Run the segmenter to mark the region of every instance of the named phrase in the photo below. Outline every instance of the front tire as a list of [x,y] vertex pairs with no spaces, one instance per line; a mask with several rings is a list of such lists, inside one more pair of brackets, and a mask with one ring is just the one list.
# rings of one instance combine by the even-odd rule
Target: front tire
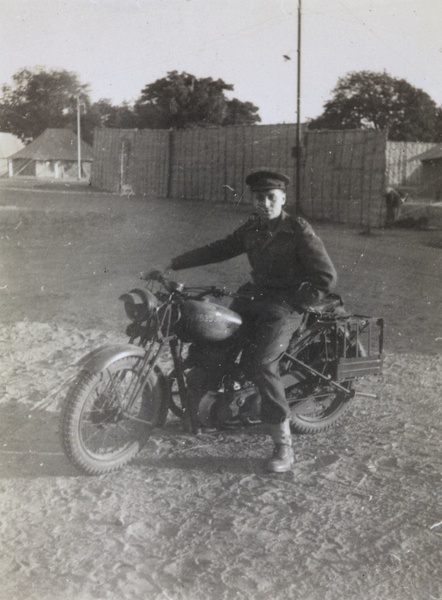
[[142,448],[156,423],[163,402],[164,384],[160,370],[151,372],[139,393],[133,399],[135,386],[141,387],[141,375],[140,368],[142,359],[138,356],[130,356],[115,361],[98,373],[81,372],[69,390],[62,412],[62,425],[61,430],[62,444],[68,458],[78,469],[87,474],[93,475],[105,473],[119,468],[130,461]]

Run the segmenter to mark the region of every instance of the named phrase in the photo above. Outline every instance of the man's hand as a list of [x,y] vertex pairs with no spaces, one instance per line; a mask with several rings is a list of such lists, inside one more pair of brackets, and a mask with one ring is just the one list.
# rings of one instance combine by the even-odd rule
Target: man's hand
[[299,287],[295,294],[295,303],[299,306],[304,310],[320,302],[324,298],[324,293],[319,290],[309,282],[303,282]]
[[163,265],[159,265],[158,267],[145,272],[141,272],[140,278],[146,280],[154,280],[161,281],[165,276],[171,268],[171,264],[169,263]]

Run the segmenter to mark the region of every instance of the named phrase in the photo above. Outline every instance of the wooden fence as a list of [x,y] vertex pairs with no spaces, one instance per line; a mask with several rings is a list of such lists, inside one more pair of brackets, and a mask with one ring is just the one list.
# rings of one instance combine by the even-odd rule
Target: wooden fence
[[[294,182],[296,175],[295,162],[291,155],[296,142],[296,127],[292,125],[267,125],[256,127],[230,127],[176,131],[171,133],[172,141],[172,151],[170,163],[172,175],[170,183],[169,198],[197,198],[211,201],[242,202],[249,201],[244,182],[246,176],[250,171],[262,167],[285,171]],[[290,189],[288,201],[294,202],[293,189]]]
[[127,187],[135,194],[158,198],[164,198],[168,196],[168,187],[170,168],[170,132],[165,130],[134,130],[112,129],[96,129],[94,134],[93,155],[93,166],[91,178],[91,185],[114,192],[121,193]]
[[368,227],[381,225],[383,219],[385,179],[385,155],[386,133],[381,131],[371,131],[351,130],[349,131],[310,131],[305,137],[305,159],[303,165],[302,210],[308,216],[333,222],[349,223]]
[[[250,196],[244,185],[245,176],[252,170],[264,167],[284,171],[291,177],[293,184],[288,191],[288,205],[295,203],[296,162],[294,155],[296,140],[296,124],[245,126],[180,130],[176,131],[99,129],[94,133],[94,157],[91,184],[121,194],[128,187],[134,194],[158,198],[199,199],[211,202],[250,202]],[[385,183],[394,183],[399,175],[389,176],[388,169],[392,172],[395,154],[401,157],[406,173],[411,172],[406,151],[389,145],[384,131],[305,131],[302,137],[301,210],[308,218],[353,224],[366,227],[383,225]]]
[[[296,141],[296,125],[268,125],[256,127],[228,127],[171,131],[161,130],[139,130],[96,129],[94,140],[94,165],[91,185],[119,193],[124,186],[130,185],[136,194],[162,198],[202,199],[215,202],[224,201],[229,202],[249,201],[244,195],[244,181],[246,174],[254,168],[265,167],[282,170],[295,180],[296,172],[292,151]],[[295,201],[291,190],[289,201]]]

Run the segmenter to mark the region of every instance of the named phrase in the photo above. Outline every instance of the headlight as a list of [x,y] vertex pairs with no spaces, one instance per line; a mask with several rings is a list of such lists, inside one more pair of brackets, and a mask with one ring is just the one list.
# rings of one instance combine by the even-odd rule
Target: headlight
[[122,295],[118,298],[123,301],[126,314],[130,320],[139,323],[149,320],[156,308],[158,303],[157,299],[151,291],[144,289],[134,289],[129,292]]

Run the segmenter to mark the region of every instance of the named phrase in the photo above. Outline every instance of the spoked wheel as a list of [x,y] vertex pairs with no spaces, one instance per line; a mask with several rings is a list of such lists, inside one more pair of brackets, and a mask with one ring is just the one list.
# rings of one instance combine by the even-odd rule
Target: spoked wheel
[[[341,387],[350,393],[335,387],[319,376],[309,375],[304,381],[286,389],[286,396],[291,409],[290,418],[292,431],[298,433],[315,433],[324,431],[335,425],[342,418],[349,408],[351,398],[354,396],[352,381],[348,380],[340,383]],[[362,346],[355,340],[350,339],[345,329],[341,329],[336,332],[332,331],[320,340],[308,347],[302,355],[298,358],[326,377],[334,378],[335,374],[333,366],[337,356],[341,356],[345,346],[346,356],[351,357],[357,355],[364,356],[365,352]],[[344,336],[347,342],[344,346]]]
[[177,381],[175,371],[171,371],[167,376],[167,379],[169,383],[170,394],[169,399],[169,407],[172,413],[176,416],[182,418],[184,413],[182,405]]
[[111,471],[122,466],[132,459],[143,446],[156,422],[163,401],[164,387],[160,371],[152,372],[144,384],[140,372],[140,357],[130,356],[113,362],[105,369],[97,373],[81,372],[71,388],[62,411],[62,443],[68,457],[75,466],[87,474],[98,474]]
[[[320,386],[302,399],[297,401],[292,398],[290,390],[286,392],[291,409],[290,420],[292,431],[298,433],[315,433],[324,431],[337,423],[349,408],[349,396],[344,392],[336,389],[328,385]],[[351,382],[345,382],[342,386],[351,391],[352,386]]]

